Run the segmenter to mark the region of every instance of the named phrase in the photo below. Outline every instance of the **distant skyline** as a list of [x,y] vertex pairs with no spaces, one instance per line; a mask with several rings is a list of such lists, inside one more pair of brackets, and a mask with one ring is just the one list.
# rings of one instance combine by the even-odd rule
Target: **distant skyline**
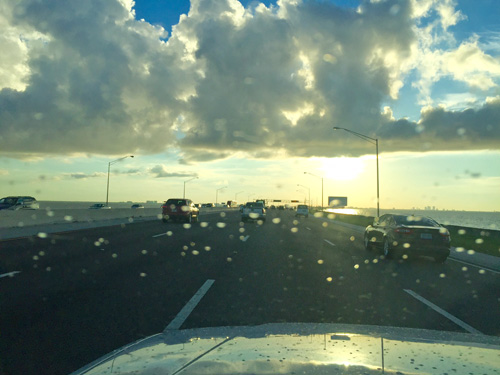
[[342,127],[379,139],[381,209],[435,206],[442,210],[500,211],[500,2],[493,0],[388,0],[384,1],[322,0],[239,1],[235,0],[96,0],[91,3],[69,0],[50,8],[45,2],[0,0],[0,48],[5,52],[0,57],[0,195],[32,195],[41,200],[105,202],[108,163],[127,155],[135,155],[111,166],[109,201],[163,201],[172,196],[182,196],[185,181],[195,176],[200,178],[186,183],[186,194],[197,202],[215,202],[217,188],[221,202],[238,197],[239,201],[260,197],[272,199],[304,199],[311,195],[312,204],[321,202],[321,176],[324,184],[324,203],[328,196],[348,196],[351,207],[376,207],[375,146],[335,127]]

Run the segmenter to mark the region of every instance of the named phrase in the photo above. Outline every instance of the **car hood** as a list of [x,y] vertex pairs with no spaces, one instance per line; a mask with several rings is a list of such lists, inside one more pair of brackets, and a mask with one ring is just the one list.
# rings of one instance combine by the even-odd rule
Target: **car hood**
[[168,330],[123,347],[77,371],[73,374],[204,374],[289,374],[293,373],[322,374],[435,374],[440,373],[487,374],[500,372],[498,357],[500,352],[500,338],[482,335],[389,327],[330,324],[267,324],[253,327],[231,327],[176,330]]

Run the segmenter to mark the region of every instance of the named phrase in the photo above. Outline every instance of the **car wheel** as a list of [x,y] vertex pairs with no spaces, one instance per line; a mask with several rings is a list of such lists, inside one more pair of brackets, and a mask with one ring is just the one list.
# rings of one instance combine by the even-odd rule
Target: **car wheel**
[[368,235],[365,234],[364,239],[364,246],[366,251],[371,251],[372,249],[372,245],[369,240]]
[[388,239],[386,238],[384,241],[383,250],[383,254],[386,259],[391,259],[393,255],[393,250],[392,252],[391,246]]

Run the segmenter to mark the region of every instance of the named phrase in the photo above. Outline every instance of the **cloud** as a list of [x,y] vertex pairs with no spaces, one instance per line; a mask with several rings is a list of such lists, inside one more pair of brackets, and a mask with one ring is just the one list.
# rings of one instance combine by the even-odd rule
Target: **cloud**
[[197,177],[197,173],[181,172],[169,172],[166,166],[162,165],[157,165],[149,170],[151,173],[157,175],[154,177],[159,178],[166,178],[185,177]]
[[[239,151],[254,157],[361,155],[372,151],[367,143],[344,132],[333,132],[332,126],[345,127],[383,140],[385,152],[410,150],[483,149],[498,141],[497,101],[481,104],[481,95],[470,111],[452,111],[433,105],[432,86],[443,77],[454,80],[495,97],[500,77],[500,63],[474,38],[455,46],[450,27],[466,19],[451,0],[363,1],[357,10],[321,1],[282,0],[268,7],[256,2],[246,9],[237,0],[192,0],[189,14],[183,15],[169,37],[163,28],[135,19],[132,0],[45,1],[29,0],[16,1],[0,0],[0,27],[6,31],[0,38],[0,47],[8,53],[0,55],[0,149],[4,155],[67,155],[77,153],[120,155],[127,153],[150,154],[176,149],[182,164],[226,158]],[[401,89],[412,75],[417,76],[416,88],[420,91],[423,103],[430,104],[417,122],[394,118],[390,109],[381,109],[388,101],[397,99]],[[194,174],[170,172],[158,165],[150,170],[158,177],[188,177]],[[489,120],[487,127],[479,121]]]
[[[88,174],[89,173],[78,172],[77,173],[65,174],[64,176],[67,178],[81,180],[81,179],[96,178],[101,178],[106,176],[108,174],[99,172]],[[43,179],[47,178],[45,177],[45,175]]]

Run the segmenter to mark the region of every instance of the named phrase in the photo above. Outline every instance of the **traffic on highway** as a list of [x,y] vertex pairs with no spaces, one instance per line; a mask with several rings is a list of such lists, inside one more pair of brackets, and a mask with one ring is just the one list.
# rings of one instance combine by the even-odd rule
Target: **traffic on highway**
[[[1,279],[2,291],[1,307],[2,365],[6,373],[37,374],[41,368],[52,374],[77,373],[101,373],[110,363],[98,359],[117,349],[131,344],[159,334],[167,338],[175,332],[198,335],[193,329],[224,327],[267,327],[268,332],[318,334],[319,325],[326,324],[323,333],[369,326],[376,327],[376,337],[383,336],[392,327],[461,334],[479,345],[486,336],[497,346],[500,329],[498,318],[498,289],[500,273],[450,259],[441,264],[427,257],[405,260],[385,259],[383,251],[366,251],[363,237],[364,229],[336,222],[319,213],[307,217],[296,217],[293,210],[268,209],[266,220],[242,221],[238,208],[216,212],[201,208],[198,223],[155,220],[2,241],[2,267],[18,273]],[[285,325],[298,323],[313,324],[307,330]],[[406,332],[399,339],[410,339],[415,334]]]

